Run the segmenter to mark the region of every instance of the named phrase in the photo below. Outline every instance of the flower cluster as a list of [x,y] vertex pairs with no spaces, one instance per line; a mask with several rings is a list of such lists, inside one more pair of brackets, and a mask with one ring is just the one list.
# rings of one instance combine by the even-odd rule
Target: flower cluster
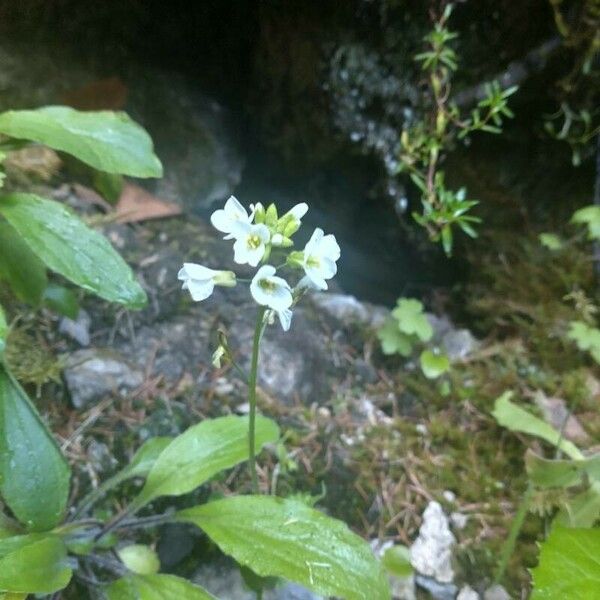
[[[327,290],[327,280],[334,277],[337,271],[336,263],[340,256],[340,249],[334,236],[325,234],[320,228],[315,229],[303,251],[292,251],[293,244],[292,237],[300,229],[302,219],[309,208],[305,203],[300,203],[280,217],[274,203],[265,209],[262,204],[251,205],[249,211],[233,196],[226,201],[224,208],[215,211],[211,217],[211,222],[216,229],[225,234],[224,239],[233,241],[234,261],[238,264],[247,264],[258,268],[250,283],[250,291],[253,298],[258,304],[268,309],[267,319],[272,319],[276,314],[285,332],[290,328],[293,306],[305,291],[310,289]],[[214,270],[194,263],[185,263],[177,276],[183,283],[183,288],[189,291],[194,301],[203,301],[212,294],[216,285],[234,287],[238,281],[234,272]],[[294,287],[290,286],[287,280],[277,274],[279,269],[298,270],[304,272]],[[276,257],[279,264],[277,268],[267,263]]]

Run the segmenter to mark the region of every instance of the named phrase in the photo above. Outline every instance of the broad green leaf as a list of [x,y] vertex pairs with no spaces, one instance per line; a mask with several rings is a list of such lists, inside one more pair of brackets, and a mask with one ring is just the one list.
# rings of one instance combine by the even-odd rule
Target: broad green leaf
[[259,575],[279,577],[296,582],[319,594],[336,596],[348,600],[388,600],[390,596],[387,580],[369,545],[350,530],[345,524],[299,502],[268,496],[236,496],[216,501],[179,512],[177,516],[178,520],[196,524],[227,554]]
[[571,218],[571,223],[584,224],[588,227],[588,239],[600,239],[600,206],[590,205],[576,211]]
[[565,529],[555,527],[548,538],[541,546],[540,558],[538,566],[532,570],[533,585],[532,600],[567,600],[571,599],[600,600],[600,528],[592,529]]
[[401,331],[395,318],[389,318],[377,332],[377,336],[381,343],[383,353],[387,355],[399,354],[407,358],[412,352],[412,341],[410,336]]
[[5,344],[8,331],[8,326],[3,308],[0,304],[0,356],[5,348]]
[[26,599],[28,595],[27,593],[11,592],[0,592],[0,600],[24,600]]
[[577,347],[583,351],[589,351],[592,356],[597,363],[600,363],[600,330],[590,326],[586,323],[581,321],[572,321],[568,332],[567,333],[567,337],[576,343]]
[[0,279],[7,281],[14,294],[21,300],[35,306],[39,305],[47,285],[46,269],[43,263],[29,247],[16,230],[9,223],[1,221],[0,226]]
[[98,170],[137,177],[162,177],[162,165],[154,153],[152,140],[143,128],[133,121],[126,113],[106,111],[93,112],[89,111],[83,112],[62,106],[51,106],[32,110],[11,111],[0,113],[0,132],[14,138],[32,140],[70,154]]
[[560,510],[556,517],[554,523],[566,527],[591,527],[600,517],[600,482],[594,480],[588,489],[576,495],[567,501],[566,506]]
[[65,511],[69,489],[70,470],[52,436],[40,418],[35,408],[23,390],[0,363],[0,494],[17,518],[31,530],[38,531],[49,530],[59,523]]
[[410,335],[416,335],[421,341],[426,342],[430,340],[433,335],[433,329],[424,312],[422,303],[415,299],[401,298],[397,302],[397,306],[392,312],[393,317],[397,320],[400,330],[404,333]]
[[213,596],[203,589],[182,578],[172,575],[154,574],[152,575],[132,575],[119,579],[109,586],[106,591],[108,600],[216,600]]
[[583,455],[576,446],[569,441],[564,439],[558,431],[544,421],[510,401],[513,392],[507,391],[500,396],[495,402],[495,406],[492,414],[498,423],[502,426],[512,431],[524,433],[535,436],[544,440],[557,447],[571,458],[580,460],[584,458]]
[[157,553],[147,545],[137,544],[133,544],[120,548],[117,553],[120,559],[130,572],[140,575],[151,575],[157,573],[160,568],[160,562]]
[[[145,485],[140,494],[133,502],[133,506],[136,510],[159,496],[179,496],[190,492],[224,469],[230,468],[247,459],[248,453],[248,417],[227,416],[215,419],[208,419],[190,428],[171,442],[160,455],[149,472]],[[260,450],[266,443],[275,443],[279,436],[279,429],[274,422],[259,415],[256,420],[256,448]]]
[[77,297],[73,291],[61,285],[50,283],[43,292],[43,299],[45,304],[58,313],[67,317],[73,320],[77,318],[79,311],[79,305]]
[[434,379],[440,376],[449,370],[450,364],[448,357],[445,354],[435,353],[429,350],[424,350],[420,356],[420,364],[423,374],[429,379]]
[[49,594],[64,588],[69,583],[72,573],[66,561],[66,549],[62,540],[54,535],[33,534],[7,538],[0,540],[0,590],[11,592]]
[[130,268],[102,235],[86,226],[72,211],[62,204],[30,194],[15,193],[7,196],[0,197],[0,212],[18,232],[29,247],[50,269],[62,275],[77,285],[96,294],[104,299],[120,303],[132,308],[139,308],[145,305],[146,299],[145,293],[135,278]]
[[584,473],[588,473],[589,477],[595,480],[600,480],[600,454],[578,460],[570,459],[552,460],[541,457],[529,449],[525,456],[525,464],[530,479],[536,486],[541,488],[558,487],[567,487],[579,484]]
[[559,236],[555,234],[551,233],[542,233],[537,237],[542,245],[552,251],[560,250],[564,246],[563,242]]
[[386,551],[382,559],[382,564],[387,572],[398,577],[409,577],[413,572],[413,568],[410,559],[410,553],[408,547],[401,545],[394,545]]

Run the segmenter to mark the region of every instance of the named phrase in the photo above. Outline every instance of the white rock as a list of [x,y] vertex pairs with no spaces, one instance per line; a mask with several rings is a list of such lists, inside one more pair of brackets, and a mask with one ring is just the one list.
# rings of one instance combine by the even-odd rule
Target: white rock
[[450,531],[448,519],[439,503],[431,501],[423,513],[423,522],[420,529],[418,538],[410,548],[411,563],[416,571],[443,583],[451,583],[455,577],[451,562],[452,556],[452,549],[456,542],[454,536]]
[[458,530],[463,530],[466,525],[468,521],[468,516],[462,513],[458,512],[453,512],[450,516],[450,520],[454,528]]
[[484,600],[511,600],[509,594],[502,585],[496,584],[487,589],[484,593]]
[[469,586],[467,585],[462,587],[458,594],[456,600],[479,600],[480,598],[479,594]]

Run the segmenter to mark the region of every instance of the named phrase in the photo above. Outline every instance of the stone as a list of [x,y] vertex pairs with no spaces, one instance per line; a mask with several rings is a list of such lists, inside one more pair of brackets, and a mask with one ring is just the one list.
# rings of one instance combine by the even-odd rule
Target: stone
[[589,436],[577,418],[569,411],[564,400],[560,398],[546,396],[543,391],[539,390],[534,395],[534,402],[542,412],[544,419],[558,431],[562,431],[565,438],[575,443],[580,443],[584,444],[589,441]]
[[445,334],[442,339],[442,344],[450,361],[454,362],[465,359],[468,356],[479,346],[478,342],[469,330],[465,329],[452,329]]
[[415,575],[410,575],[412,576],[402,578],[394,576],[389,576],[390,588],[393,600],[416,600],[416,594]]
[[458,512],[452,512],[450,516],[450,520],[454,529],[459,530],[463,530],[466,525],[468,521],[468,516],[462,513]]
[[465,584],[460,590],[456,599],[457,600],[480,600],[479,594],[469,586]]
[[60,320],[59,327],[59,332],[66,335],[75,341],[81,346],[86,347],[90,345],[90,327],[92,322],[89,314],[84,309],[80,309],[75,320],[65,317]]
[[456,542],[454,535],[450,531],[449,522],[440,504],[432,500],[425,510],[423,516],[423,522],[420,528],[418,537],[410,549],[411,564],[416,571],[422,575],[432,578],[441,583],[451,583],[454,578],[454,571],[452,565],[452,550]]
[[498,584],[496,584],[485,590],[483,597],[483,600],[511,600],[510,596],[504,587]]
[[455,600],[458,589],[453,583],[436,581],[438,580],[418,574],[415,577],[416,586],[427,591],[433,600]]
[[315,293],[311,298],[312,303],[323,313],[347,327],[355,325],[377,328],[383,324],[389,314],[389,310],[383,307],[374,305],[357,300],[354,296],[338,293]]
[[69,356],[67,366],[64,371],[64,376],[71,399],[72,404],[77,408],[83,408],[113,393],[121,394],[139,387],[144,380],[143,373],[129,365],[122,356],[109,350],[87,349],[74,352]]

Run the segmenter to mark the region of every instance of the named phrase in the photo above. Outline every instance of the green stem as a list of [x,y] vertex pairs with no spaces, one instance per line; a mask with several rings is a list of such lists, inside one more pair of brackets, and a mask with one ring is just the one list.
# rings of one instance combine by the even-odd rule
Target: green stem
[[529,482],[522,498],[517,512],[512,523],[509,535],[502,547],[500,559],[494,578],[494,584],[499,584],[503,577],[509,560],[514,551],[517,539],[530,506],[531,501],[534,490],[533,484]]
[[255,456],[256,452],[255,443],[256,400],[256,388],[260,342],[264,327],[263,322],[266,309],[262,306],[258,311],[254,334],[252,355],[250,371],[248,381],[249,388],[248,392],[249,412],[249,467],[252,483],[252,491],[255,495],[259,493]]
[[88,512],[91,507],[103,497],[112,489],[124,481],[132,475],[125,471],[121,471],[105,481],[95,489],[94,489],[84,497],[69,520],[73,521],[77,519],[82,515]]

